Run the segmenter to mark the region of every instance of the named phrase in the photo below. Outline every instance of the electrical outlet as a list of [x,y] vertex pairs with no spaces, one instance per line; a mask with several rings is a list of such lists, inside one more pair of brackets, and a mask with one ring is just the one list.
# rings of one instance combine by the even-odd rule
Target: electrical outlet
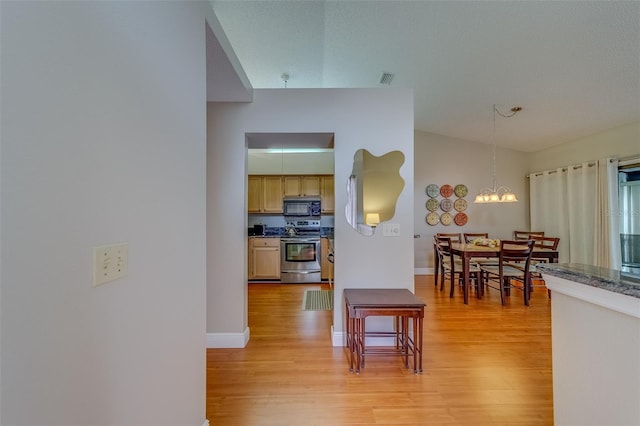
[[384,223],[383,226],[383,236],[399,236],[400,234],[400,224]]
[[117,244],[94,247],[93,258],[93,286],[96,287],[102,284],[127,276],[128,272],[128,243]]

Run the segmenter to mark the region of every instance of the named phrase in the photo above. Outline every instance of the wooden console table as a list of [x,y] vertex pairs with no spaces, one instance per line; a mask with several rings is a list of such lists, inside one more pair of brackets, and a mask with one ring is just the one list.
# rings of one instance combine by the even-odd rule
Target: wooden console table
[[[350,354],[350,371],[358,373],[365,365],[365,355],[387,355],[391,354],[400,355],[404,358],[404,366],[409,369],[409,354],[413,357],[414,373],[422,372],[423,336],[423,323],[425,303],[407,289],[345,289],[344,294],[346,313],[346,328],[347,344]],[[365,322],[367,316],[393,316],[395,320],[395,331],[389,332],[366,332]],[[366,347],[365,340],[366,336],[373,337],[378,337],[393,336],[396,344],[392,347]],[[412,319],[412,328],[409,327],[409,319]]]

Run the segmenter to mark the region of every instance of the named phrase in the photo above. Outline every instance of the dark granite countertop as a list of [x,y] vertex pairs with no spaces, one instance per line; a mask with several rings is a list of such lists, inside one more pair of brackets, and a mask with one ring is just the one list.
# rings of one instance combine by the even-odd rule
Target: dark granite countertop
[[536,270],[542,273],[587,285],[605,290],[626,295],[640,299],[640,275],[629,272],[598,267],[591,265],[572,263],[565,264],[543,263],[536,264]]
[[[257,237],[261,238],[268,237],[266,238],[273,237],[288,237],[288,235],[285,228],[279,227],[265,228],[265,235],[249,235],[249,237]],[[322,227],[320,233],[320,237],[328,238],[332,240],[334,235],[333,232],[333,228],[326,227]]]

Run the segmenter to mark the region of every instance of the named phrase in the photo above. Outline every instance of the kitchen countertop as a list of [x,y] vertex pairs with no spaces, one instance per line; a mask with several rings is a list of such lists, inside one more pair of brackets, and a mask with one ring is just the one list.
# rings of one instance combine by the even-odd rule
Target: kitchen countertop
[[552,276],[576,282],[590,286],[633,297],[640,298],[640,275],[630,272],[610,269],[583,264],[571,263],[566,264],[544,263],[540,263],[536,265],[536,271]]
[[[259,237],[257,238],[266,237],[266,238],[273,237],[291,237],[287,233],[285,228],[281,228],[275,227],[277,228],[265,228],[265,235],[249,235],[249,237]],[[333,240],[333,228],[329,227],[322,227],[320,233],[320,237],[328,238]]]

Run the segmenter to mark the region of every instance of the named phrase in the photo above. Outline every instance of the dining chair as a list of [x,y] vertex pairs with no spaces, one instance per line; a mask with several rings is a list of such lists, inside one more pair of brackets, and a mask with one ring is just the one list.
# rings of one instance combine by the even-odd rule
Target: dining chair
[[[489,281],[497,283],[497,287],[492,286],[489,282],[488,286],[500,290],[501,302],[505,306],[505,296],[510,295],[510,288],[516,288],[523,291],[523,299],[525,305],[529,305],[531,285],[530,263],[534,244],[534,240],[503,240],[500,245],[500,249],[498,265],[480,265],[482,271],[488,274]],[[516,284],[521,282],[521,286]]]
[[[534,248],[540,248],[553,250],[557,250],[559,243],[560,238],[556,237],[546,237],[542,236],[532,235],[531,239],[534,241]],[[549,259],[542,257],[536,257],[535,249],[532,254],[531,267],[531,275],[532,279],[531,290],[538,285],[535,285],[533,279],[538,281],[542,281],[543,285],[539,285],[547,287],[545,283],[541,273],[536,270],[536,265],[540,263],[546,263]],[[547,289],[548,296],[551,297],[551,291]]]
[[[477,239],[488,239],[489,237],[488,233],[463,233],[463,238],[464,236],[465,243],[471,243]],[[493,257],[489,257],[485,258],[474,258],[474,260],[477,264],[479,266],[483,264],[490,264],[497,265],[497,260]],[[488,280],[487,274],[481,271],[482,276],[484,285],[486,285]]]
[[[461,243],[463,242],[462,235],[461,233],[436,233],[434,238],[440,237],[449,238],[451,241],[451,243]],[[454,255],[455,260],[460,261],[461,261],[460,257],[456,255]],[[442,267],[441,269],[440,273],[441,271],[442,273]]]
[[[456,275],[458,280],[458,284],[462,283],[463,279],[463,269],[462,260],[455,258],[451,250],[451,238],[447,237],[436,237],[436,246],[439,251],[439,257],[442,268],[441,273],[440,291],[444,289],[445,274],[449,277],[450,285],[450,297],[453,297],[456,280]],[[474,263],[470,263],[469,268],[469,276],[474,282],[477,291],[481,291],[480,284],[480,268]]]
[[444,251],[442,246],[446,245],[447,250],[450,246],[450,239],[447,237],[440,237],[436,234],[434,237],[434,248],[436,256],[438,260],[438,271],[439,279],[440,283],[434,281],[434,283],[437,288],[439,283],[441,291],[444,287],[444,281],[445,269],[444,264],[445,260],[449,261],[448,256],[445,256]]
[[477,239],[481,238],[485,238],[485,239],[489,238],[487,233],[463,233],[463,238],[464,236],[465,243],[470,243]]
[[544,231],[513,231],[514,240],[526,240],[531,239],[532,236],[544,236]]

